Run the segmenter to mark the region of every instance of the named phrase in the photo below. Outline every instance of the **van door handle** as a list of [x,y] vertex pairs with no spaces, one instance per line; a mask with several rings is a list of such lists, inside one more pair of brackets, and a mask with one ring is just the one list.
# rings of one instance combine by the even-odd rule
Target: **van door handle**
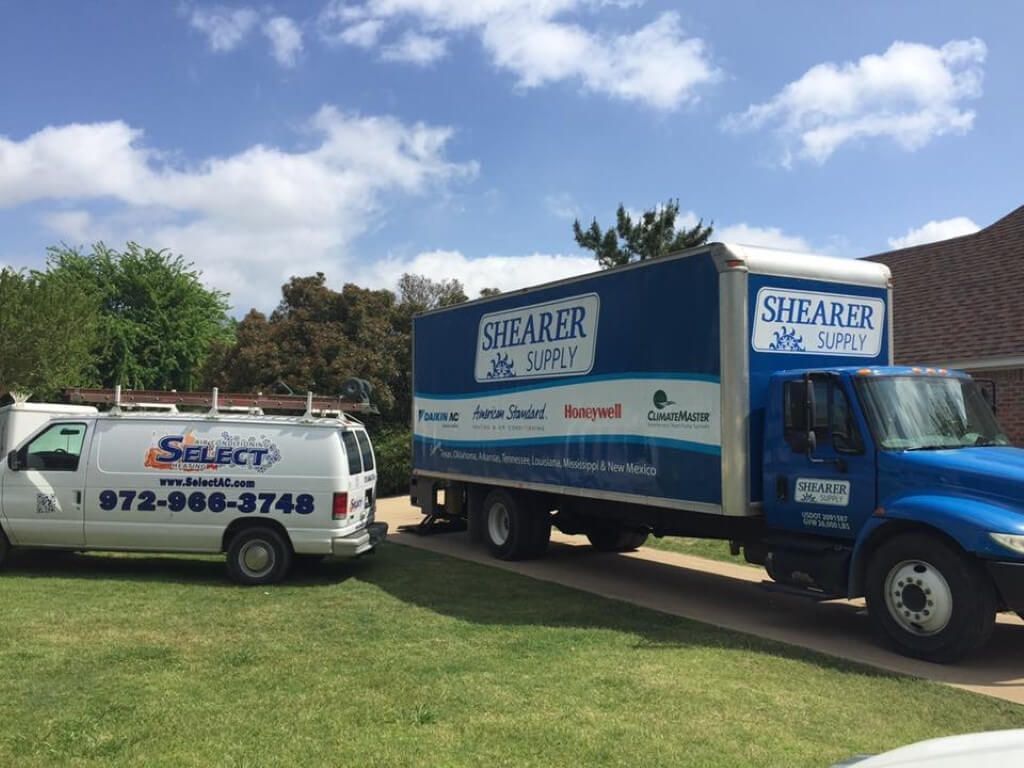
[[74,500],[75,498],[75,504],[80,506],[82,503],[82,491],[75,491]]

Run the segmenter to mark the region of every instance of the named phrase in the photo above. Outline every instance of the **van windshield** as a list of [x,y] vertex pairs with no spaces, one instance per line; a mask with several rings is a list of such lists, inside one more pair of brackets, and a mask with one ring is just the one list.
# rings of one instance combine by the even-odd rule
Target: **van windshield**
[[930,450],[980,446],[1002,446],[1011,444],[999,426],[990,406],[973,380],[958,377],[910,376],[857,377],[856,384],[873,432],[883,450]]

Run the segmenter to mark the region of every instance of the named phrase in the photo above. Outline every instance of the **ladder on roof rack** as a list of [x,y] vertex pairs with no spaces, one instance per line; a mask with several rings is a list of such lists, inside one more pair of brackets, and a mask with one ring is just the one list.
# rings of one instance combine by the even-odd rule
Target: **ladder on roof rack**
[[208,408],[214,410],[221,408],[239,408],[294,412],[305,412],[309,414],[342,413],[378,414],[377,408],[368,402],[351,402],[339,397],[318,397],[307,395],[265,395],[261,393],[220,393],[216,388],[211,392],[186,392],[155,390],[125,390],[118,387],[111,389],[79,388],[65,389],[63,394],[67,401],[74,404],[108,405],[112,407],[154,405],[172,405],[176,407]]

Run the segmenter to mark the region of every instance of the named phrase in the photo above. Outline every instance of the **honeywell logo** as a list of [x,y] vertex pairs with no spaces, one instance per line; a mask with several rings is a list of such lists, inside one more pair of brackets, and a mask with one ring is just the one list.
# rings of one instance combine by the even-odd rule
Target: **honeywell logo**
[[570,404],[564,405],[564,418],[567,420],[587,420],[591,421],[606,420],[616,420],[622,418],[622,403],[615,403],[605,406],[575,406]]

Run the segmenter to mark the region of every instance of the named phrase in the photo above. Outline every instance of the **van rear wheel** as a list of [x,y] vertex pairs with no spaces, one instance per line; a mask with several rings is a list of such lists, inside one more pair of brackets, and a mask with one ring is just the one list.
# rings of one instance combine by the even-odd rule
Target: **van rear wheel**
[[244,529],[233,537],[227,551],[227,568],[230,578],[237,583],[248,586],[272,584],[282,581],[289,571],[292,563],[292,553],[290,545],[278,531],[269,527],[261,526]]

